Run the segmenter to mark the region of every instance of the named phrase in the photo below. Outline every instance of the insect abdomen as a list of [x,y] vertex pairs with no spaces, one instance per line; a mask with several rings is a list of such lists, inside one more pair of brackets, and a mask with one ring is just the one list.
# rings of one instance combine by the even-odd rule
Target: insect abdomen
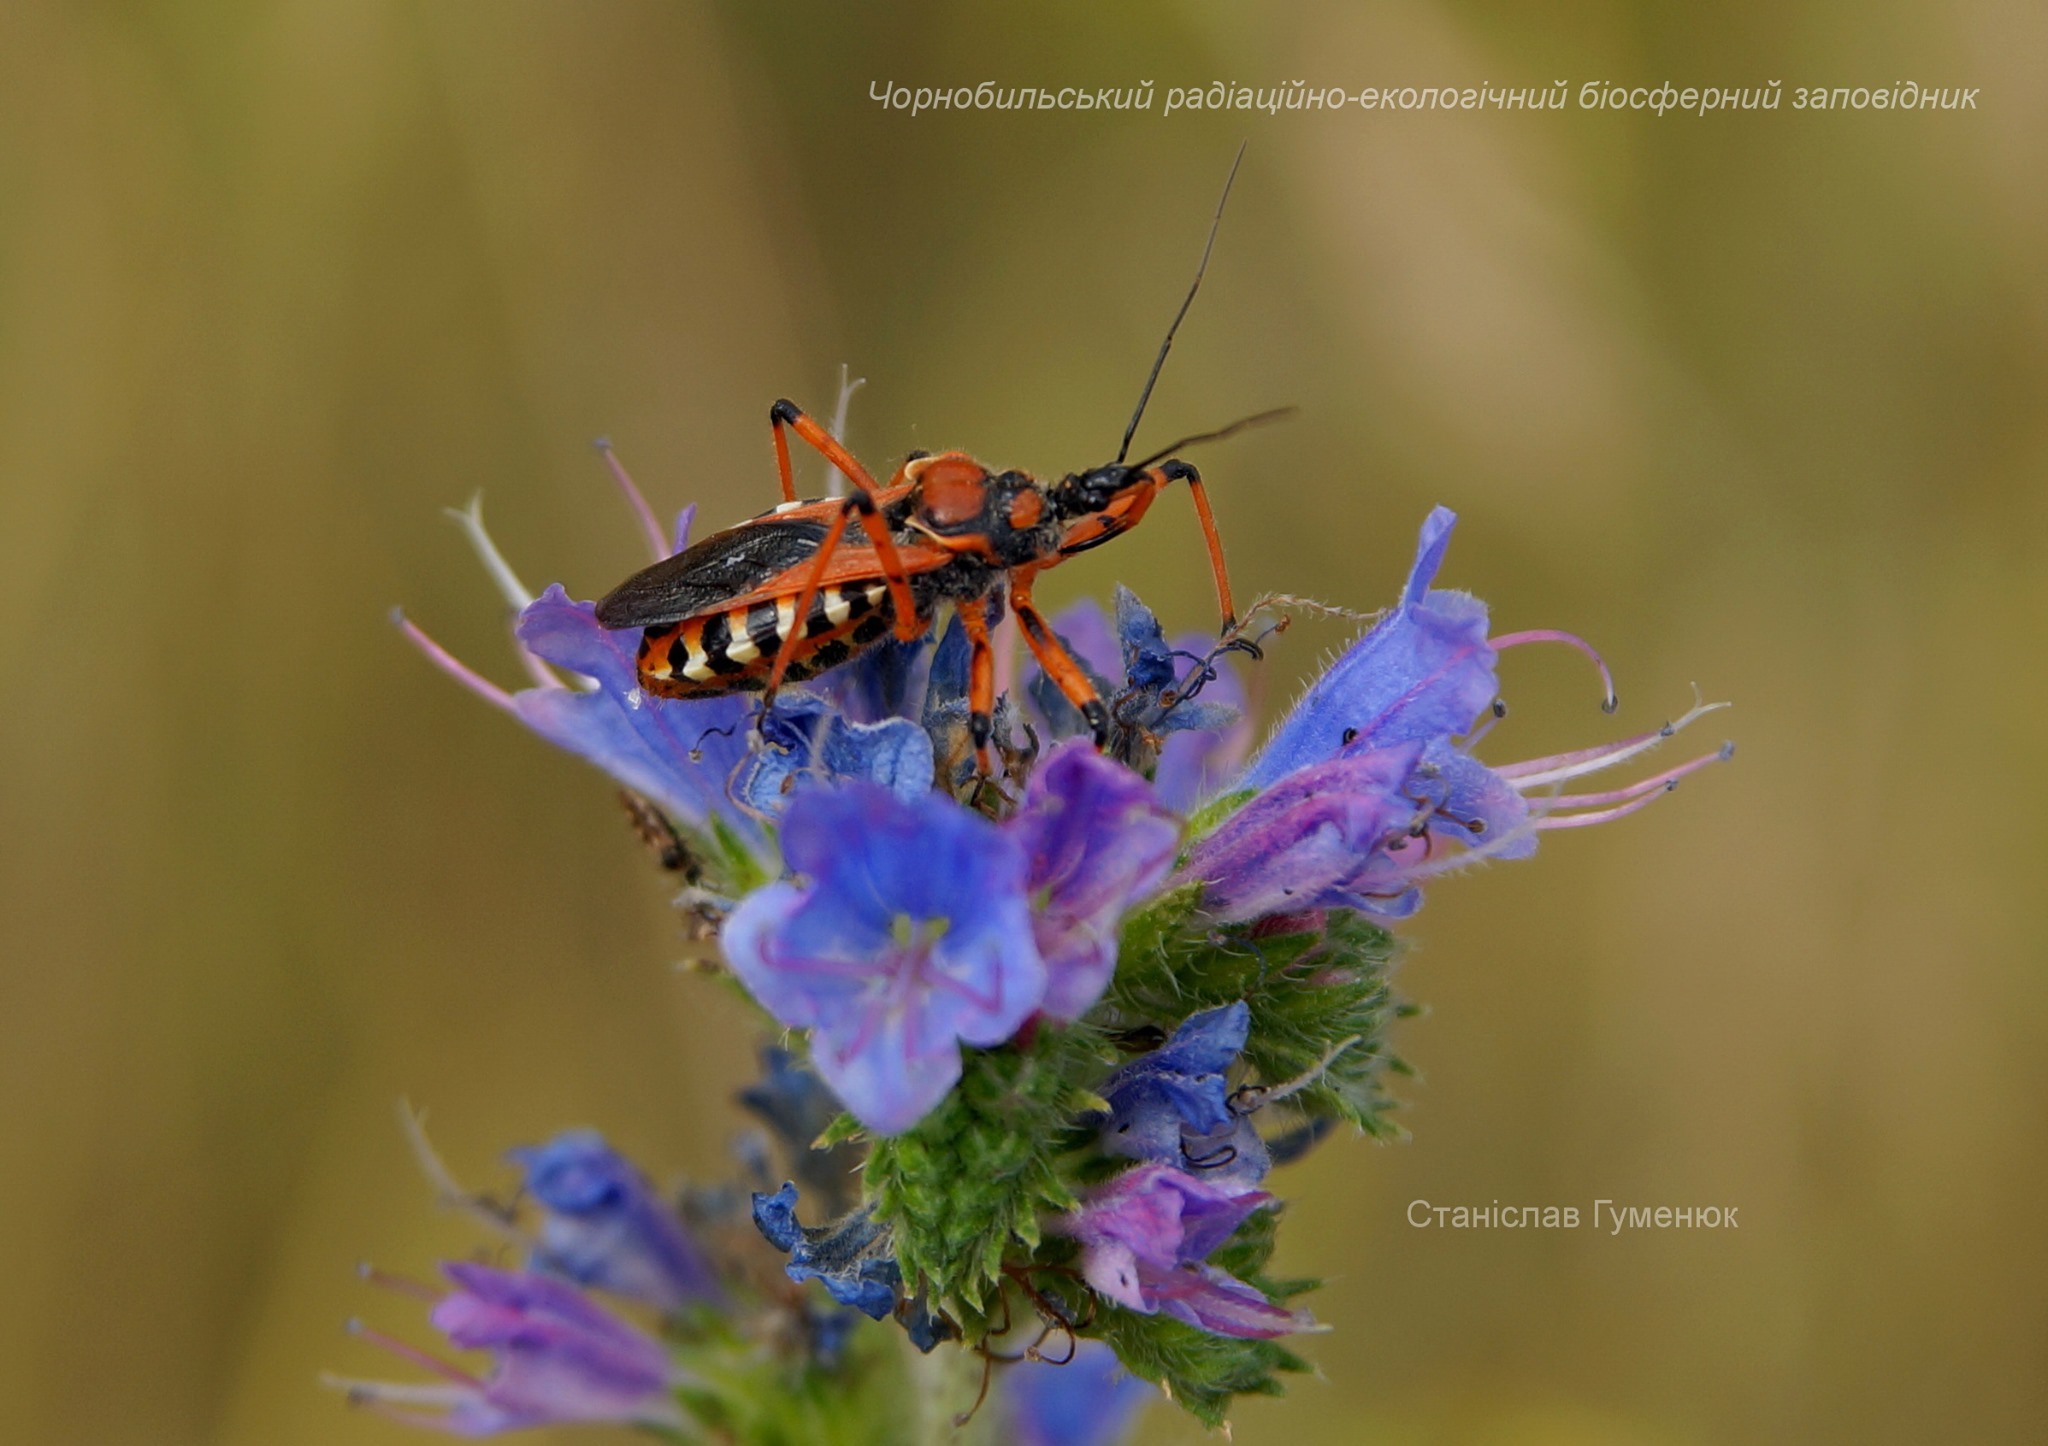
[[638,674],[646,691],[665,697],[711,697],[741,691],[760,691],[784,647],[796,649],[784,673],[785,681],[800,681],[846,661],[889,634],[895,615],[886,584],[871,582],[821,588],[810,609],[802,633],[794,642],[796,596],[790,595],[646,629],[638,649]]

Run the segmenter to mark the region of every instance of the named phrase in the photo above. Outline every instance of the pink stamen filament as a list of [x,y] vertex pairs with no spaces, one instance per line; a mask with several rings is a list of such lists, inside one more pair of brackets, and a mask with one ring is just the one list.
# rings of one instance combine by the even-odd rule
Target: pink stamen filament
[[[454,1386],[370,1381],[329,1375],[323,1378],[323,1384],[345,1393],[351,1404],[379,1408],[391,1402],[425,1405],[453,1406],[474,1393],[468,1388]],[[397,1418],[418,1423],[438,1425],[440,1418],[386,1411]]]
[[364,1262],[357,1267],[358,1277],[370,1284],[431,1304],[438,1303],[445,1293],[423,1281],[385,1271]]
[[1527,630],[1488,639],[1488,644],[1497,653],[1511,647],[1540,642],[1560,643],[1580,651],[1594,663],[1599,672],[1604,690],[1602,706],[1604,712],[1612,714],[1619,704],[1610,672],[1600,654],[1587,642],[1576,635],[1557,630]]
[[647,500],[616,456],[609,438],[599,438],[595,444],[636,516],[651,546],[654,560],[661,561],[670,555],[665,534]]
[[1594,807],[1631,801],[1646,794],[1673,789],[1680,779],[1709,765],[1723,761],[1732,756],[1732,746],[1725,745],[1722,749],[1696,758],[1662,773],[1622,788],[1599,793],[1561,795],[1531,800],[1531,808],[1546,812],[1562,809]]
[[348,1323],[351,1333],[441,1378],[472,1389],[481,1390],[484,1384],[478,1377],[358,1320]]
[[438,668],[488,703],[516,716],[516,706],[507,692],[461,663],[401,613],[395,611],[393,618],[402,633]]
[[1613,821],[1651,805],[1672,790],[1667,786],[1613,808],[1561,817],[1548,816],[1537,819],[1533,826],[1540,830],[1549,830],[1587,826]]
[[1496,767],[1493,771],[1521,791],[1563,781],[1606,769],[1651,750],[1707,713],[1730,706],[1725,703],[1706,704],[1700,703],[1677,719],[1656,730],[1612,743]]

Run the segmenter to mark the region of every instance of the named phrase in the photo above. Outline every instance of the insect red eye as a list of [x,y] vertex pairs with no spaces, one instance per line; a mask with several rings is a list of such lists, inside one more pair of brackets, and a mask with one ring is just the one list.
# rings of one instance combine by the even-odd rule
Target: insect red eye
[[1019,493],[1012,499],[1009,510],[1009,520],[1012,527],[1018,530],[1027,530],[1038,525],[1044,513],[1044,500],[1036,490],[1028,490]]

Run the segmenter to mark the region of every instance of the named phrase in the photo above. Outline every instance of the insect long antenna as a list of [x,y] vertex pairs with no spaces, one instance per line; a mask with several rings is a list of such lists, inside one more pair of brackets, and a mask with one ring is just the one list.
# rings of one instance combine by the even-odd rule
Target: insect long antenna
[[1285,419],[1296,414],[1298,407],[1290,405],[1264,411],[1238,420],[1222,428],[1181,438],[1137,463],[1132,464],[1133,470],[1142,470],[1188,447],[1223,440],[1254,427]]
[[1157,379],[1166,360],[1178,328],[1187,313],[1203,279],[1234,179],[1248,144],[1248,140],[1241,144],[1231,167],[1216,208],[1194,279],[1170,326],[1143,388],[1135,410],[1123,436],[1116,463],[1121,465],[1127,456]]

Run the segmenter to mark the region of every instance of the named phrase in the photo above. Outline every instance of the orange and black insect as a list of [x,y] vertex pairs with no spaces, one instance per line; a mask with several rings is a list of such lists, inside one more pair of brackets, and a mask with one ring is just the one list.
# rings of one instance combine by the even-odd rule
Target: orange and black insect
[[[761,690],[765,709],[780,686],[836,667],[891,635],[907,641],[927,634],[944,604],[951,603],[970,641],[969,731],[985,766],[996,698],[990,615],[1007,599],[1033,656],[1104,743],[1109,714],[1084,670],[1068,654],[1032,600],[1038,574],[1135,526],[1161,492],[1177,480],[1189,486],[1205,536],[1226,632],[1236,621],[1220,540],[1199,472],[1171,453],[1280,415],[1266,412],[1218,431],[1185,438],[1139,462],[1125,461],[1154,384],[1205,271],[1224,204],[1220,200],[1196,276],[1166,336],[1114,461],[1045,484],[1021,471],[992,471],[963,452],[915,453],[882,485],[826,429],[786,399],[772,405],[770,419],[784,502],[772,510],[712,536],[630,577],[597,604],[596,619],[608,629],[642,629],[636,662],[641,686],[660,697],[699,698]],[[852,483],[844,498],[797,499],[786,435],[792,430]]]

